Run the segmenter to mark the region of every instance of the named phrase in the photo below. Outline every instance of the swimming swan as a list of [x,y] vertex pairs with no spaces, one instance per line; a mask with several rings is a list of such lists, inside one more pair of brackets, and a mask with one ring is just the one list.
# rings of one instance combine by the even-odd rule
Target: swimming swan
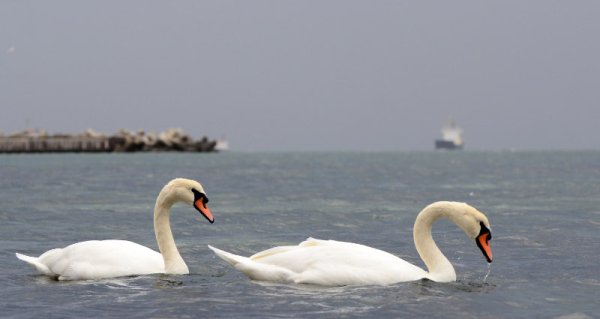
[[123,240],[94,240],[75,243],[64,248],[58,248],[50,250],[38,257],[31,257],[16,253],[17,257],[33,266],[41,273],[59,280],[79,280],[100,279],[117,277],[158,273],[175,274],[189,274],[188,268],[178,251],[171,231],[169,219],[171,206],[177,202],[183,202],[191,205],[201,213],[211,224],[215,220],[207,205],[208,199],[201,184],[193,180],[177,178],[165,185],[157,197],[154,212],[154,229],[160,253],[138,244]]
[[452,265],[439,249],[432,238],[431,231],[432,224],[439,218],[444,217],[449,219],[460,227],[468,237],[475,240],[488,262],[492,262],[492,253],[490,247],[491,234],[488,220],[485,215],[466,203],[450,202],[436,202],[423,209],[416,218],[413,230],[414,240],[417,251],[427,267],[426,271],[404,260],[384,251],[354,243],[309,238],[297,246],[285,246],[275,247],[258,253],[250,257],[238,256],[209,246],[218,256],[253,280],[285,283],[308,284],[331,286],[354,285],[384,285],[426,278],[438,282],[450,282],[456,280],[455,270]]

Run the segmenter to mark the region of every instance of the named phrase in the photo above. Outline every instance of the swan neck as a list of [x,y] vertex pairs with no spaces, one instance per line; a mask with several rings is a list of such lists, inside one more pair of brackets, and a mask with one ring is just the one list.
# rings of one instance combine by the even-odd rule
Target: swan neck
[[154,226],[156,239],[159,249],[164,261],[165,273],[170,274],[188,274],[189,272],[188,268],[180,254],[176,246],[170,225],[170,209],[175,201],[168,196],[165,195],[163,190],[157,199],[154,212]]
[[421,258],[425,264],[428,270],[428,279],[440,282],[455,281],[456,275],[453,266],[440,250],[433,239],[431,232],[432,226],[435,221],[442,217],[448,217],[446,209],[441,209],[437,207],[428,206],[422,211],[418,215],[414,225],[413,232],[415,246]]

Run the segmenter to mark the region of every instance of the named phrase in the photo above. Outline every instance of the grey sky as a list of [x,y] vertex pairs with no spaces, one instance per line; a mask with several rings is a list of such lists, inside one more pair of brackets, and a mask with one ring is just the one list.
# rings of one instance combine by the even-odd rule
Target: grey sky
[[180,1],[31,1],[5,0],[0,2],[0,130],[7,134],[30,126],[54,132],[80,132],[88,128],[111,134],[121,128],[158,131],[177,126],[194,136],[227,137],[236,150],[395,150],[432,149],[442,124],[452,116],[464,130],[467,149],[600,149],[600,1]]

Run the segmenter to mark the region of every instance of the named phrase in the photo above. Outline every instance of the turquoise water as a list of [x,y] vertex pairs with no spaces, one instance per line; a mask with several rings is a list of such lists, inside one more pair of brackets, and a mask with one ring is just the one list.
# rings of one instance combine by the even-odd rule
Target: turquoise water
[[[138,318],[249,318],[346,317],[513,318],[594,317],[600,313],[598,298],[600,291],[600,152],[456,152],[354,153],[230,153],[214,154],[74,154],[0,155],[0,286],[0,316],[7,318],[123,317]],[[298,243],[308,236],[356,242],[383,249],[422,266],[412,242],[412,224],[417,213],[430,202],[439,200],[467,201],[487,214],[492,226],[494,261],[489,268],[478,248],[455,225],[442,221],[434,225],[434,238],[455,267],[459,281],[448,284],[421,281],[381,287],[324,287],[265,284],[250,281],[210,253],[207,244],[245,255],[277,245]],[[35,255],[82,240],[116,238],[129,240],[157,249],[151,222],[155,197],[164,184],[175,176],[199,179],[207,191],[216,222],[212,225],[190,208],[178,205],[172,209],[172,227],[180,250],[192,273],[185,276],[154,275],[97,281],[56,282],[39,275],[14,257],[15,252]]]

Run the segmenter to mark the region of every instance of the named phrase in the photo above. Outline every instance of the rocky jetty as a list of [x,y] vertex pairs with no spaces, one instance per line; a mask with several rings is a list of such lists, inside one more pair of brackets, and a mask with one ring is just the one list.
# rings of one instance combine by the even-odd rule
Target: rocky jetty
[[6,136],[0,135],[0,153],[52,152],[167,152],[171,151],[186,152],[214,152],[217,141],[204,137],[199,140],[195,140],[181,129],[169,129],[158,134],[148,133],[143,130],[135,132],[123,129],[112,135],[106,135],[92,130],[88,130],[81,134],[71,135],[60,134],[50,135],[44,131],[30,130]]
[[141,151],[145,152],[152,151],[174,151],[197,152],[210,152],[215,150],[216,141],[210,141],[207,137],[203,137],[200,141],[195,141],[191,136],[186,134],[180,129],[170,129],[159,134],[151,133],[147,133],[141,130],[135,133],[127,130],[121,130],[114,135],[108,138],[110,147],[116,152],[136,152]]

